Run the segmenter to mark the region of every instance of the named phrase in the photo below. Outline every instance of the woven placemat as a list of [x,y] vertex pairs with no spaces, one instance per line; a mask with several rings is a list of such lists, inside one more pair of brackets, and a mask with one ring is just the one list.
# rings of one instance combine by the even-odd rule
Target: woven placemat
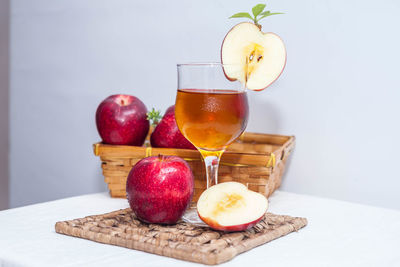
[[304,218],[294,217],[269,213],[255,226],[247,231],[230,233],[215,231],[209,228],[196,226],[183,222],[173,225],[146,224],[139,221],[130,209],[124,209],[101,215],[96,215],[78,219],[56,223],[55,230],[59,233],[91,240],[102,243],[120,246],[183,260],[212,265],[228,261],[241,253],[297,230],[305,226],[308,221]]

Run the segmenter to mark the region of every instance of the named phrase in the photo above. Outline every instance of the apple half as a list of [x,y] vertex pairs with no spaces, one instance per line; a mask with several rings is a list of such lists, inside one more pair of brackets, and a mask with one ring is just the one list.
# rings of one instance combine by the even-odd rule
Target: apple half
[[263,33],[258,26],[252,23],[244,22],[236,25],[226,35],[221,48],[221,60],[224,65],[224,71],[227,78],[232,81],[238,80],[247,86],[247,88],[255,91],[259,91],[264,89],[274,82],[281,75],[286,63],[286,51],[285,46],[281,38],[277,35],[273,33]]
[[268,208],[268,200],[261,194],[247,189],[246,185],[236,182],[225,182],[213,186],[204,191],[201,195],[197,203],[197,209],[199,217],[212,228],[216,230],[227,231],[242,231],[252,227],[253,226],[262,219]]

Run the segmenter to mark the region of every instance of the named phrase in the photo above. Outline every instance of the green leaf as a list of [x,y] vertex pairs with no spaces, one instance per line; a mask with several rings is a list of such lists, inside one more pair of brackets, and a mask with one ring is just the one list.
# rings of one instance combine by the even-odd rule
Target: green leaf
[[263,15],[262,16],[270,13],[270,11],[265,11],[263,12],[259,15]]
[[252,16],[249,13],[245,12],[239,12],[241,13],[237,13],[233,15],[230,17],[228,18],[248,18],[252,20],[253,20]]
[[252,8],[252,12],[255,18],[263,11],[266,6],[265,4],[258,4]]
[[159,110],[155,110],[155,108],[151,108],[153,109],[147,113],[147,121],[148,119],[151,123],[151,125],[155,127],[158,124],[162,117]]
[[257,19],[260,20],[268,16],[280,14],[286,14],[284,13],[270,13],[268,10],[268,13],[264,15],[263,15],[259,18]]

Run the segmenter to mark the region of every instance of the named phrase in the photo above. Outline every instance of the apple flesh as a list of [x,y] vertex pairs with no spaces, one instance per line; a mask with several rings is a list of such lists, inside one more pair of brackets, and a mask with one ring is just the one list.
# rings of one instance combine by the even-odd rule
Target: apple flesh
[[268,208],[268,200],[261,194],[247,189],[245,185],[235,182],[225,182],[213,186],[204,191],[197,202],[197,209],[199,217],[212,228],[216,230],[227,231],[242,231],[250,228],[262,219]]
[[149,122],[147,119],[147,109],[143,102],[136,97],[129,95],[124,95],[120,94],[110,96],[100,103],[96,112],[96,123],[98,131],[103,141],[103,143],[117,145],[131,145],[142,146],[149,130]]
[[149,223],[174,224],[180,219],[189,205],[193,195],[194,187],[194,176],[188,164],[182,159],[176,156],[154,156],[142,159],[133,167],[128,176],[126,185],[127,199],[132,210],[140,220]]
[[152,147],[175,148],[186,149],[190,149],[197,150],[192,143],[191,143],[183,136],[178,127],[175,118],[175,105],[169,107],[165,113],[162,119],[158,124],[152,133],[150,139],[151,145]]
[[224,65],[224,71],[227,78],[232,81],[238,80],[244,84],[249,89],[257,91],[263,90],[275,81],[281,75],[286,63],[286,51],[285,46],[281,38],[277,35],[273,33],[264,33],[253,23],[244,22],[238,24],[231,29],[225,37],[221,49],[221,60]]

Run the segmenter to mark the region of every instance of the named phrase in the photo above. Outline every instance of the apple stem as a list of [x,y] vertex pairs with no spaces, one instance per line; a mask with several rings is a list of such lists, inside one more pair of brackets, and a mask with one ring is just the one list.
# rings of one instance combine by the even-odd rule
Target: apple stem
[[158,124],[162,117],[159,110],[155,110],[155,108],[151,108],[153,109],[147,113],[147,120],[149,120],[150,121],[152,126],[156,126]]
[[285,13],[277,12],[271,13],[271,11],[264,11],[264,10],[266,6],[265,4],[258,4],[252,8],[252,10],[253,16],[252,16],[247,12],[240,12],[235,14],[228,18],[246,18],[252,20],[257,27],[261,30],[261,26],[258,22],[263,19],[272,15],[284,14]]

